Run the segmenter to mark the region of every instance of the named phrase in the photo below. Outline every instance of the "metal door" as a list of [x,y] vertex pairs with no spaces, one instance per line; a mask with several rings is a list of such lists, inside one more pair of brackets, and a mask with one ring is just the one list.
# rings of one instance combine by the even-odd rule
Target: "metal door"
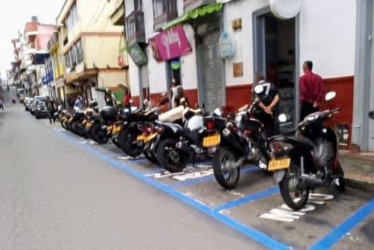
[[219,56],[219,49],[218,44],[220,33],[218,29],[203,37],[203,68],[201,73],[202,75],[202,84],[200,93],[203,95],[202,101],[205,111],[211,112],[218,107],[222,107],[225,103],[224,80],[223,74],[224,68],[224,64],[223,60]]

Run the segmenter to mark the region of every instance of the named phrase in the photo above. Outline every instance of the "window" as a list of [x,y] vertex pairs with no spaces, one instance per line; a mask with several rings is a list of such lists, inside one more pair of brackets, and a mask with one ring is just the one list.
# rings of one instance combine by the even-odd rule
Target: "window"
[[69,52],[65,54],[65,62],[67,70],[69,67],[70,69],[72,65],[71,62],[70,53]]
[[80,39],[76,44],[71,47],[69,51],[65,54],[65,60],[66,68],[71,68],[75,66],[83,61],[83,54],[82,43]]
[[74,48],[75,46],[75,50],[77,59],[77,63],[79,63],[83,61],[83,52],[81,40],[80,40],[75,44]]
[[171,20],[177,17],[178,16],[177,9],[177,4],[176,0],[153,0],[154,21],[155,26]]
[[76,4],[74,4],[67,15],[65,19],[65,23],[67,30],[68,33],[73,29],[78,22],[78,15],[77,8]]
[[142,4],[142,0],[134,0],[134,10],[137,11],[142,11],[143,7]]

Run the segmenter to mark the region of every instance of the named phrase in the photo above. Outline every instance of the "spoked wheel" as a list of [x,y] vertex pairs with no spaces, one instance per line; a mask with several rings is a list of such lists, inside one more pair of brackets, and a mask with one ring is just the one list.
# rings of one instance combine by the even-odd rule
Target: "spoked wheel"
[[306,204],[308,200],[309,196],[309,188],[303,184],[300,180],[300,167],[292,163],[290,167],[286,172],[284,177],[279,184],[281,195],[283,199],[287,206],[294,210],[299,210],[303,208]]
[[189,156],[184,153],[176,148],[176,146],[177,140],[173,139],[166,139],[162,141],[158,144],[157,151],[157,155],[160,165],[167,170],[173,173],[177,172],[181,172],[186,166],[188,162]]
[[94,124],[91,131],[91,138],[95,141],[100,144],[103,144],[108,142],[108,137],[107,139],[105,132],[107,131],[103,131],[101,128],[101,124]]
[[234,167],[230,166],[237,160],[235,156],[232,151],[228,148],[224,147],[220,147],[215,154],[213,160],[213,169],[215,177],[218,183],[224,188],[230,190],[236,188],[238,184],[240,177],[240,167]]

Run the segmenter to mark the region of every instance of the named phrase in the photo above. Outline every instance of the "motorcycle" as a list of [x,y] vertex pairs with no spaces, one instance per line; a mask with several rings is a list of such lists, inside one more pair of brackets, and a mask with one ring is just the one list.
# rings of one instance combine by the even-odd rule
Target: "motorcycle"
[[143,132],[143,125],[154,122],[158,117],[159,112],[158,108],[154,108],[149,111],[145,112],[141,109],[132,112],[128,110],[126,110],[121,130],[118,136],[118,140],[122,150],[127,155],[132,157],[136,157],[140,155],[143,151],[144,147],[144,140],[139,139]]
[[199,157],[205,158],[212,155],[214,153],[216,145],[219,144],[220,138],[220,133],[215,129],[220,127],[223,128],[225,123],[224,119],[218,117],[218,115],[206,117],[202,117],[202,111],[180,106],[181,113],[183,121],[182,125],[168,122],[158,122],[157,124],[159,133],[154,143],[156,151],[157,160],[162,167],[171,172],[181,172],[191,160],[193,163]]
[[111,138],[114,145],[120,146],[117,141],[117,136],[121,130],[122,118],[120,114],[115,107],[111,106],[107,106],[99,110],[99,116],[94,117],[91,121],[92,123],[90,129],[90,137],[95,141],[100,144],[107,143]]
[[235,116],[234,122],[228,122],[222,132],[222,140],[213,158],[213,167],[214,175],[218,183],[225,189],[233,189],[237,187],[240,177],[240,168],[247,162],[258,165],[263,169],[266,169],[267,162],[269,158],[267,147],[267,142],[268,138],[264,124],[254,116],[257,108],[258,101],[256,100],[249,107],[247,105],[239,109]]
[[[319,187],[325,187],[335,183],[340,191],[344,191],[345,187],[344,172],[338,158],[338,148],[337,137],[335,133],[331,128],[324,126],[324,122],[340,111],[340,108],[315,112],[309,115],[301,122],[299,123],[296,131],[298,135],[289,136],[285,135],[274,136],[269,142],[269,146],[272,157],[268,165],[268,171],[273,172],[273,176],[275,180],[279,185],[281,195],[285,203],[293,210],[299,210],[303,208],[308,201],[309,191]],[[332,100],[336,94],[335,92],[328,92],[325,97],[326,102]],[[279,122],[283,122],[287,119],[283,113],[279,117]]]

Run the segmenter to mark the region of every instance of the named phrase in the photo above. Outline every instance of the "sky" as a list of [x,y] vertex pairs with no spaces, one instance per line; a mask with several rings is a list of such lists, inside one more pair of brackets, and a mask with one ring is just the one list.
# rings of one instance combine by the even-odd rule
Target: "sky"
[[0,68],[1,78],[6,78],[6,70],[11,68],[11,61],[14,61],[13,46],[11,42],[12,39],[17,38],[18,30],[22,33],[27,22],[30,21],[32,16],[38,16],[39,23],[56,24],[56,18],[65,0],[11,0],[9,1],[2,1],[0,4],[1,13],[0,18]]

